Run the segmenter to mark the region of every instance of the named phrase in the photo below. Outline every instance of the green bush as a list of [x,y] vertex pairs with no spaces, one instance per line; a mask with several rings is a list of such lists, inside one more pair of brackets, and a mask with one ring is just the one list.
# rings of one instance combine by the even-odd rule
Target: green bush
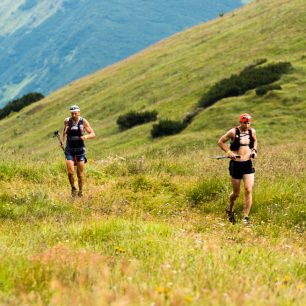
[[232,75],[230,78],[224,79],[218,82],[204,95],[203,95],[198,103],[198,108],[188,114],[184,117],[182,122],[178,121],[165,120],[161,120],[158,124],[154,124],[151,133],[153,138],[170,135],[173,135],[179,133],[189,125],[195,116],[204,109],[212,105],[216,102],[224,98],[243,95],[247,91],[261,86],[259,93],[263,92],[264,90],[281,89],[280,86],[275,85],[267,86],[269,84],[279,80],[284,73],[288,73],[292,66],[290,62],[282,62],[270,64],[266,66],[259,66],[268,61],[265,59],[258,59],[252,64],[247,66],[237,75]]
[[0,109],[0,119],[2,119],[7,116],[12,112],[17,112],[21,110],[23,108],[27,106],[44,98],[44,97],[45,96],[40,93],[36,92],[32,92],[32,93],[27,94],[18,99],[16,99],[10,102],[2,109]]
[[157,111],[150,111],[140,112],[130,111],[129,113],[122,115],[117,119],[117,123],[119,127],[121,130],[125,130],[133,127],[139,125],[152,121],[155,121],[157,118]]
[[271,84],[272,85],[267,85],[258,87],[256,90],[256,94],[257,96],[261,96],[265,95],[268,91],[275,90],[280,90],[283,88],[279,85]]
[[274,82],[280,79],[283,74],[289,72],[291,67],[291,63],[287,62],[278,62],[280,63],[270,64],[264,67],[255,67],[242,70],[239,75],[232,75],[230,78],[224,79],[215,84],[206,94],[201,97],[199,104],[202,107],[208,107],[212,105],[216,102],[224,98],[243,95],[247,91],[251,89],[257,88],[259,86],[266,85]]
[[153,125],[151,132],[151,136],[154,138],[170,135],[173,135],[178,133],[182,131],[187,125],[184,123],[180,121],[164,120],[160,120],[159,123]]

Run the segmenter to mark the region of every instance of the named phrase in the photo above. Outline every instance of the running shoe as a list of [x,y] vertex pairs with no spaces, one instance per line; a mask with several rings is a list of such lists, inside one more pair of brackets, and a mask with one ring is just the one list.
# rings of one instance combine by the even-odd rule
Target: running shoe
[[243,224],[247,225],[250,224],[250,220],[248,216],[245,216],[242,220]]
[[230,222],[233,224],[235,224],[235,216],[233,211],[230,211],[226,209],[226,213],[229,221]]
[[77,191],[75,187],[72,187],[71,191],[71,195],[72,197],[76,197],[77,195]]

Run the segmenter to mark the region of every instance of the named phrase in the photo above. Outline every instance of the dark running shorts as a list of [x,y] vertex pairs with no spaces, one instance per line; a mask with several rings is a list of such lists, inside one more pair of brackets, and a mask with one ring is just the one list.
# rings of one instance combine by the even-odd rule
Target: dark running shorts
[[82,162],[82,161],[86,162],[85,151],[84,149],[82,152],[80,152],[76,153],[66,148],[65,150],[65,154],[66,160],[70,160],[76,162],[76,161],[78,162]]
[[246,174],[250,174],[255,173],[255,169],[253,167],[252,162],[251,160],[240,162],[232,160],[231,159],[229,166],[229,171],[232,178],[238,179],[242,179],[243,175]]

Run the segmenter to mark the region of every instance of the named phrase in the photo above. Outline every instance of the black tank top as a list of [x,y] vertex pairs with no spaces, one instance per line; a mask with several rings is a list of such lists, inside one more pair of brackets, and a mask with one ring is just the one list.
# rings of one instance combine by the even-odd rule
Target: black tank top
[[84,150],[85,146],[85,142],[79,137],[84,135],[83,117],[80,117],[77,123],[78,124],[73,124],[73,122],[72,118],[69,118],[66,128],[67,142],[67,148],[71,149],[74,151],[80,151]]

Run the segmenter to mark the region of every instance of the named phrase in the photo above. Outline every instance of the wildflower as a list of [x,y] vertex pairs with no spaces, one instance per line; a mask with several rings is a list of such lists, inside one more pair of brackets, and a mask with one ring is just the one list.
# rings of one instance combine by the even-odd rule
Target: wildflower
[[162,287],[157,287],[156,290],[157,293],[162,294],[164,292],[164,288]]
[[117,246],[115,248],[115,254],[118,255],[126,252],[126,250],[124,248]]
[[290,278],[287,274],[284,278],[284,284],[287,284],[289,282]]
[[156,290],[157,293],[162,294],[163,294],[167,297],[170,292],[170,288],[168,287],[157,287]]

